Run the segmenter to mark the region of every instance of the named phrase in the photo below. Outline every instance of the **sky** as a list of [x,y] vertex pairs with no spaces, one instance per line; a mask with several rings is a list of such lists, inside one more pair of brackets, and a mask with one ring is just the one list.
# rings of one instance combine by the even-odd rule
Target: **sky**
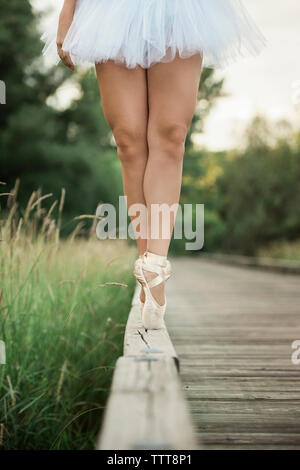
[[[253,116],[257,114],[262,114],[272,121],[287,119],[296,125],[300,120],[300,0],[243,0],[244,4],[260,28],[267,40],[267,47],[258,57],[243,59],[223,70],[216,72],[218,77],[225,77],[225,86],[224,90],[228,96],[219,100],[207,120],[205,127],[205,132],[197,137],[197,144],[213,150],[220,150],[232,148],[239,144],[244,129]],[[62,0],[33,0],[33,4],[41,10],[49,6],[55,6],[56,11]]]
[[300,89],[300,0],[244,0],[245,5],[260,28],[267,40],[267,46],[259,57],[244,59],[219,73],[225,77],[225,90],[230,96],[220,100],[212,112],[206,123],[205,132],[197,141],[213,150],[218,150],[233,147],[239,142],[244,128],[254,115],[258,113],[262,114],[271,120],[286,118],[295,123],[300,121],[299,97],[296,88]]

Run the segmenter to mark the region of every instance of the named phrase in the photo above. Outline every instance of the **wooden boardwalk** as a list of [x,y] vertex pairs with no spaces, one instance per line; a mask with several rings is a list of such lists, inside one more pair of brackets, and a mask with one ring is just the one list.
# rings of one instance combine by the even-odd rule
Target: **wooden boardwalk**
[[160,450],[167,449],[176,450],[197,448],[193,426],[179,376],[179,365],[177,355],[169,336],[166,327],[158,330],[145,330],[142,325],[138,299],[140,289],[136,288],[125,332],[123,354],[117,361],[114,372],[112,384],[103,422],[96,445],[97,450],[137,450],[145,449]]
[[252,269],[222,265],[196,258],[179,258],[173,261],[174,276],[168,281],[168,310],[166,320],[168,330],[180,361],[181,379],[189,403],[199,448],[214,449],[300,449],[300,365],[294,365],[291,360],[293,350],[291,345],[294,340],[300,340],[300,276],[260,271]]

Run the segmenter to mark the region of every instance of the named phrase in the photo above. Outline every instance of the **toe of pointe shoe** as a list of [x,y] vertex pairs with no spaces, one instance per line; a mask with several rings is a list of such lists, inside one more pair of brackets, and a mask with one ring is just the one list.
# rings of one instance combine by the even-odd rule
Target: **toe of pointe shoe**
[[148,317],[145,321],[145,317],[142,321],[144,329],[147,330],[158,330],[164,328],[165,324],[163,319],[161,318],[153,318],[149,319]]
[[164,322],[164,318],[166,307],[166,305],[162,306],[159,310],[157,307],[153,308],[153,306],[145,303],[145,305],[142,312],[142,321],[143,327],[147,330],[155,330],[164,328],[165,324]]
[[139,302],[139,310],[142,318],[142,316],[144,305],[144,301],[143,303],[140,299]]

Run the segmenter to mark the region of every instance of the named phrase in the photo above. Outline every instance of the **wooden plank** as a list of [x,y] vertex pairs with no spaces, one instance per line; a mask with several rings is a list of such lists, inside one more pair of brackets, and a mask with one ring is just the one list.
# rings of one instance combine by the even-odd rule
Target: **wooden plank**
[[114,372],[113,381],[102,428],[97,444],[98,450],[166,449],[197,449],[194,437],[194,432],[187,404],[182,391],[182,385],[178,375],[179,365],[178,358],[165,326],[159,330],[145,330],[142,326],[137,299],[139,294],[139,288],[136,288],[126,328],[124,339],[124,356],[118,359]]
[[300,264],[298,261],[282,259],[266,258],[268,257],[260,258],[252,257],[236,255],[202,253],[200,256],[211,261],[244,267],[248,267],[270,271],[300,275]]
[[[287,448],[287,446],[292,446],[296,449],[299,449],[300,443],[300,437],[298,433],[276,433],[278,432],[270,433],[244,433],[238,432],[225,434],[221,432],[210,433],[208,431],[205,435],[202,433],[197,433],[197,437],[202,439],[207,449],[216,447],[219,449],[223,448],[226,449],[230,448],[235,445],[235,449],[240,449],[240,446],[247,446],[248,449],[265,448],[269,446],[274,449],[279,448],[276,446],[282,446],[282,448]],[[230,447],[226,447],[228,443]]]
[[229,409],[231,414],[251,413],[258,418],[269,413],[275,414],[283,418],[290,415],[299,417],[299,400],[267,400],[269,399],[262,400],[240,399],[237,400],[233,398],[225,399],[211,399],[193,398],[189,397],[189,408],[194,415],[207,414],[217,414],[222,415],[227,413]]
[[98,449],[102,450],[155,449],[197,449],[194,439],[192,426],[186,404],[183,396],[176,366],[173,358],[161,357],[157,360],[142,360],[140,356],[134,357],[120,357],[116,365],[110,397],[107,405],[103,427],[98,443]]
[[[226,399],[239,400],[298,400],[300,407],[299,388],[292,391],[275,391],[271,390],[265,391],[261,389],[258,391],[234,391],[229,389],[226,391],[215,390],[211,389],[206,391],[199,390],[199,389],[194,390],[188,389],[188,397],[191,398],[203,399],[202,400],[208,399],[213,400],[215,396],[220,400]],[[300,424],[299,429],[300,431]]]
[[217,367],[212,364],[208,367],[189,363],[183,366],[183,362],[181,362],[182,371],[181,375],[185,380],[198,382],[201,377],[209,378],[210,377],[252,377],[260,377],[264,379],[266,377],[294,377],[299,378],[299,371],[296,367],[292,365],[287,368],[259,367],[253,367],[242,365],[239,367],[219,366]]
[[300,368],[291,361],[291,343],[300,337],[300,278],[294,275],[260,271],[208,262],[193,258],[182,258],[173,261],[174,276],[170,280],[167,287],[168,309],[166,318],[169,332],[180,359],[182,381],[191,412],[199,448],[213,449],[300,449]]
[[[213,391],[217,392],[221,395],[222,392],[232,391],[232,393],[242,393],[268,392],[272,393],[281,392],[288,394],[289,392],[297,394],[297,399],[300,400],[300,385],[299,378],[295,377],[295,381],[289,380],[283,381],[281,377],[278,381],[272,377],[264,378],[257,382],[255,381],[251,381],[251,378],[245,377],[245,381],[240,381],[233,377],[230,381],[226,376],[223,381],[218,379],[210,378],[209,380],[204,380],[199,383],[189,382],[185,381],[184,388],[189,395],[196,394],[199,392],[203,393],[205,392],[209,393]],[[254,379],[258,379],[258,377],[254,377]]]
[[[291,433],[298,434],[299,438],[299,427],[297,427],[297,423],[289,420],[286,424],[283,420],[274,421],[269,421],[266,416],[261,416],[261,421],[258,416],[253,415],[252,419],[250,419],[251,413],[247,414],[246,413],[236,417],[236,420],[229,421],[223,420],[224,415],[219,414],[215,416],[213,414],[205,416],[205,419],[200,419],[200,416],[195,416],[194,425],[198,433],[203,433],[204,435],[207,433],[224,433],[224,437],[233,432],[240,433],[245,433],[252,434],[255,442],[255,434],[263,433],[267,433],[271,434],[275,432],[282,435]],[[203,436],[202,445],[205,444],[205,437]],[[298,442],[300,443],[300,438]]]
[[137,286],[133,299],[132,306],[127,323],[124,338],[124,356],[135,356],[153,358],[159,359],[165,357],[172,357],[174,360],[177,367],[179,368],[179,363],[177,355],[165,325],[164,328],[157,330],[145,330],[142,325],[140,312],[137,300],[140,290],[139,286]]
[[[107,439],[102,437],[100,448],[130,448],[194,448],[196,439],[199,449],[300,449],[300,368],[291,362],[291,342],[300,338],[300,287],[299,276],[252,270],[185,258],[173,262],[174,274],[167,285],[168,307],[166,318],[168,328],[148,333],[142,327],[137,304],[137,290],[127,325],[124,343],[124,357],[118,361],[107,413],[110,417],[105,419],[105,432]],[[169,333],[180,357],[181,374],[186,402],[182,398],[182,391],[174,363],[178,361]],[[193,437],[187,406],[187,400],[194,424]],[[129,437],[125,443],[118,433],[124,434],[130,428]],[[179,402],[179,416],[176,410]],[[176,431],[181,428],[180,437]]]

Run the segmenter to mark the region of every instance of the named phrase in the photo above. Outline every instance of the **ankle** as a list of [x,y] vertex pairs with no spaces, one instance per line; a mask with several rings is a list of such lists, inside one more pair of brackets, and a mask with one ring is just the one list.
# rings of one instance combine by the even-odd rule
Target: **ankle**
[[155,253],[148,251],[144,253],[144,261],[147,263],[163,267],[165,266],[167,261],[167,257],[162,255],[159,255]]

